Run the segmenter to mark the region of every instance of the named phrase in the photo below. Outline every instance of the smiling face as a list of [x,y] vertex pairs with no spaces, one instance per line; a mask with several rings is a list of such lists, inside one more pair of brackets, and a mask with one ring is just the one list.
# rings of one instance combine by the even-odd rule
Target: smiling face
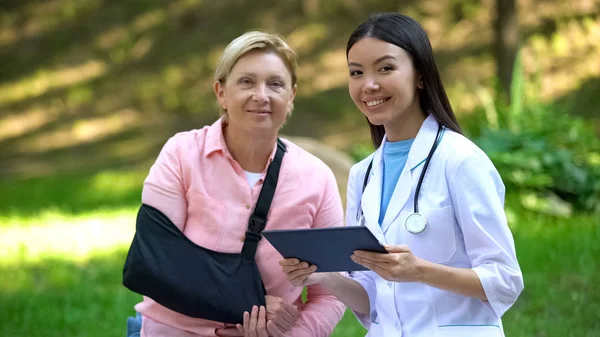
[[291,108],[296,90],[292,83],[291,73],[279,55],[274,51],[254,50],[247,53],[237,60],[224,83],[217,81],[215,85],[215,92],[220,106],[227,111],[228,123],[250,131],[263,132],[277,132],[284,123]]
[[424,115],[419,103],[418,89],[422,88],[419,75],[414,68],[411,58],[405,50],[395,45],[375,38],[367,37],[356,42],[348,52],[348,63],[350,76],[349,83],[349,92],[356,105],[372,124],[384,126],[388,135],[393,130],[403,129],[405,124],[414,124],[410,121],[424,120]]

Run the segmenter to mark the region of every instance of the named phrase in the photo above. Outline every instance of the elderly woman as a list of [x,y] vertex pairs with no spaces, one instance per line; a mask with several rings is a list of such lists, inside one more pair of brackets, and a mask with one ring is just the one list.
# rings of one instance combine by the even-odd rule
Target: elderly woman
[[[215,72],[214,90],[222,115],[214,124],[199,129],[175,134],[164,146],[144,183],[141,202],[163,213],[189,240],[198,246],[215,252],[239,254],[245,245],[248,223],[261,193],[270,164],[275,160],[278,147],[285,147],[285,156],[281,160],[278,180],[267,217],[266,229],[325,227],[343,225],[343,210],[334,175],[323,162],[286,139],[279,145],[278,132],[292,111],[296,88],[296,55],[281,37],[261,32],[249,32],[235,39],[225,49]],[[255,259],[266,292],[265,307],[256,302],[256,307],[248,309],[242,324],[229,324],[185,315],[170,309],[146,295],[135,307],[142,321],[141,337],[186,336],[329,336],[343,314],[345,306],[319,284],[308,287],[306,304],[301,299],[302,287],[291,285],[277,262],[282,258],[266,240],[260,240],[256,248]],[[225,295],[217,300],[225,303],[236,300]],[[194,261],[190,261],[190,268],[194,268]]]

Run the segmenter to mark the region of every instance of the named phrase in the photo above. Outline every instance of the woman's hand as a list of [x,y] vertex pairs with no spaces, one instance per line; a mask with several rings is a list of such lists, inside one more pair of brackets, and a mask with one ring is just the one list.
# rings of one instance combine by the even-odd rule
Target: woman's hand
[[386,245],[385,247],[389,254],[383,254],[360,251],[355,251],[351,258],[357,263],[375,272],[383,278],[389,281],[400,282],[419,282],[440,289],[459,294],[464,296],[477,298],[483,301],[488,301],[487,295],[484,290],[478,275],[475,271],[469,268],[461,268],[446,266],[421,259],[413,255],[409,248],[404,245],[396,246]]
[[295,286],[301,286],[301,287],[313,284],[318,283],[318,279],[314,277],[314,273],[318,268],[314,265],[309,266],[309,264],[305,262],[302,262],[297,259],[284,259],[278,262],[282,267],[283,272],[287,275],[287,279]]
[[396,282],[420,282],[419,265],[422,260],[413,255],[408,246],[402,245],[386,245],[385,248],[389,253],[385,254],[362,251],[355,251],[351,258],[355,262],[373,271],[386,280]]
[[[266,298],[266,317],[264,321],[270,336],[285,335],[291,328],[295,322],[298,314],[298,311],[296,307],[287,303],[278,297],[267,295]],[[261,321],[260,312],[256,319],[256,322],[253,322],[251,316],[247,324],[245,320],[243,325],[234,325],[226,324],[226,328],[217,329],[216,334],[221,337],[244,337],[247,330],[243,327],[250,323],[250,326],[254,326],[257,332],[264,326],[257,324]],[[269,325],[275,325],[269,329]],[[259,332],[258,336],[262,336]],[[265,308],[261,306],[260,308]]]
[[243,334],[244,337],[285,337],[285,334],[278,329],[272,321],[267,321],[266,317],[267,315],[266,309],[264,306],[258,307],[254,306],[251,313],[244,312],[243,325],[238,324],[237,327],[239,332]]
[[278,329],[280,331],[284,333],[288,332],[291,328],[295,322],[298,315],[298,311],[296,306],[289,304],[279,297],[267,295],[266,298],[266,317],[268,321],[272,321]]

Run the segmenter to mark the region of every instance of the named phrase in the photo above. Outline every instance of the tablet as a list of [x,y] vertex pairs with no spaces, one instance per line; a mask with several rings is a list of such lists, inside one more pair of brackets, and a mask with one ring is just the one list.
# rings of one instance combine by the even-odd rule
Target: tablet
[[362,250],[383,253],[388,253],[366,226],[345,226],[337,227],[306,229],[266,230],[261,233],[267,239],[284,258],[295,258],[313,265],[317,265],[317,272],[363,271],[368,269],[351,261],[350,257],[355,250]]

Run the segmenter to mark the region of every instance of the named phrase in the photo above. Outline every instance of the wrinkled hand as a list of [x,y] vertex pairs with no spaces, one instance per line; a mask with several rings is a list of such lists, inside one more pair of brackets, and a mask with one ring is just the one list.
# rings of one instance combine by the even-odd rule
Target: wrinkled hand
[[281,331],[275,324],[273,321],[267,319],[267,309],[262,306],[260,307],[254,306],[251,313],[247,312],[244,312],[244,324],[236,324],[235,326],[227,324],[225,328],[216,330],[215,332],[217,336],[222,337],[285,337],[285,331]]
[[362,251],[355,251],[351,258],[355,262],[373,271],[386,280],[396,282],[419,282],[418,264],[421,260],[412,254],[408,246],[404,245],[386,245],[385,248],[389,253],[385,254]]
[[[266,309],[263,306],[259,307],[266,310],[264,318],[260,314],[260,310],[257,311],[257,315],[253,321],[253,316],[247,312],[244,313],[244,325],[226,325],[226,327],[216,331],[217,336],[228,337],[245,337],[247,331],[253,337],[256,335],[262,337],[261,329],[266,327],[268,333],[271,337],[283,335],[291,329],[298,315],[298,311],[296,306],[286,303],[282,298],[274,296],[266,295]],[[249,319],[246,323],[246,313]],[[254,330],[249,330],[251,325]]]
[[280,332],[285,333],[289,331],[295,322],[298,315],[298,310],[296,306],[286,303],[282,298],[268,295],[266,297],[266,319],[273,322]]
[[314,265],[309,266],[308,263],[299,261],[298,259],[284,259],[278,262],[282,267],[283,272],[286,274],[288,280],[295,286],[305,286],[317,283],[317,279],[314,277],[314,273],[318,268]]
[[244,312],[243,325],[238,324],[236,327],[243,337],[285,337],[285,334],[278,329],[272,321],[267,321],[267,311],[264,306],[258,307],[254,306],[251,313]]

